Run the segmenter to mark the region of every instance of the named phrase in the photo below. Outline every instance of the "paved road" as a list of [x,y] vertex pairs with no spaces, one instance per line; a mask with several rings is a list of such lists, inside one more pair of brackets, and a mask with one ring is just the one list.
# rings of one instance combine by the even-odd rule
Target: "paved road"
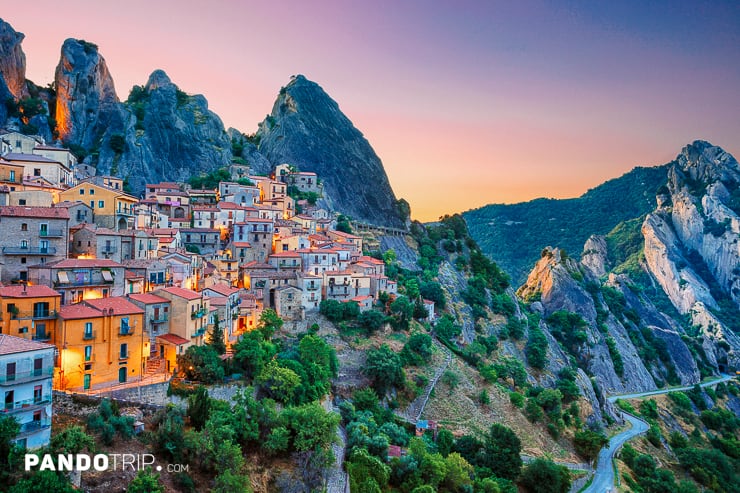
[[[649,427],[648,423],[628,413],[622,411],[622,416],[631,424],[631,428],[620,433],[611,438],[608,445],[600,451],[593,479],[588,488],[584,489],[582,493],[603,493],[615,491],[615,478],[613,464],[614,457],[622,445],[631,439],[647,431]],[[646,397],[691,389],[694,385],[688,386],[654,391],[631,394],[615,395],[608,398],[609,402],[614,402],[618,399],[632,399]],[[700,384],[701,387],[712,386],[729,380],[735,377],[728,375],[724,375],[720,378]]]

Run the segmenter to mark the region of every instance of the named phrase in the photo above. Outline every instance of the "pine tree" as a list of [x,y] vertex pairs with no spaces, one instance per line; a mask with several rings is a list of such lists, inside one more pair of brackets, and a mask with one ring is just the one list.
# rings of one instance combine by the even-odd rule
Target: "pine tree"
[[226,352],[226,346],[224,340],[224,334],[223,330],[220,326],[220,321],[218,315],[215,315],[214,325],[212,329],[209,334],[209,339],[208,343],[220,356]]

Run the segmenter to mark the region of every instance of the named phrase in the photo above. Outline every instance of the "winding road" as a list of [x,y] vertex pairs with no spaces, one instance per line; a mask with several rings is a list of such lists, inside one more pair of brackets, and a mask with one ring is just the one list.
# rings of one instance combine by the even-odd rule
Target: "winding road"
[[[617,453],[624,443],[645,432],[649,429],[648,423],[637,417],[621,410],[622,416],[631,424],[630,428],[616,435],[610,439],[608,445],[601,450],[598,456],[593,479],[590,485],[581,492],[583,493],[603,493],[615,491],[615,470],[612,464]],[[687,386],[639,393],[618,395],[608,397],[609,402],[614,402],[618,399],[634,399],[692,389],[693,385]],[[733,379],[732,375],[724,375],[717,379],[700,384],[701,388],[711,386]]]

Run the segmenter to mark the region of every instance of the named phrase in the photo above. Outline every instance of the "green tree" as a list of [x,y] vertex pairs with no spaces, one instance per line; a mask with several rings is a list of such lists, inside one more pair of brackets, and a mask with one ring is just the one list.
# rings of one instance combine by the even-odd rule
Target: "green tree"
[[435,334],[441,339],[451,341],[460,335],[462,330],[460,326],[455,323],[455,319],[449,314],[446,313],[439,318],[434,328]]
[[213,327],[209,333],[208,338],[208,345],[214,349],[218,355],[222,355],[226,353],[226,347],[224,337],[224,332],[220,325],[220,321],[218,315],[216,313]]
[[68,480],[58,473],[53,471],[39,471],[28,478],[24,478],[19,481],[8,490],[11,493],[77,493],[78,490],[72,487]]
[[491,427],[483,447],[483,465],[491,470],[497,477],[514,480],[518,477],[522,466],[521,453],[521,442],[514,432],[507,427],[498,423],[494,423]]
[[426,363],[432,355],[432,338],[427,334],[416,332],[409,337],[401,352],[401,360],[406,364],[419,366]]
[[396,329],[407,329],[413,314],[414,305],[406,296],[399,296],[391,303],[390,308],[393,318],[393,324]]
[[558,465],[551,461],[546,459],[538,458],[522,470],[521,484],[531,493],[567,493],[570,489],[571,481],[570,472],[566,467]]
[[446,474],[443,481],[443,485],[446,490],[452,492],[461,492],[468,491],[472,481],[471,479],[474,475],[474,471],[473,466],[469,463],[458,453],[452,452],[445,458]]
[[280,402],[287,403],[291,401],[297,388],[301,384],[301,380],[296,372],[288,368],[283,367],[277,362],[271,360],[264,368],[255,381],[266,394],[272,398]]
[[405,382],[405,375],[403,370],[400,356],[396,353],[392,351],[388,345],[383,344],[380,348],[368,351],[366,361],[362,371],[373,380],[373,385],[380,396],[384,395],[389,388],[396,387],[403,387]]
[[244,376],[248,378],[254,378],[261,372],[267,363],[276,353],[275,345],[268,341],[265,341],[264,337],[260,331],[249,331],[242,335],[240,340],[234,345],[234,360],[238,367],[244,372]]
[[257,328],[262,334],[265,340],[270,340],[275,332],[279,331],[282,327],[284,323],[275,310],[269,308],[264,310],[260,316],[259,322]]
[[385,316],[380,311],[372,309],[374,310],[368,310],[360,313],[357,319],[358,324],[364,329],[367,335],[371,335],[382,327],[385,322]]
[[224,371],[221,360],[215,350],[209,346],[190,346],[183,355],[178,356],[178,367],[184,375],[186,379],[198,381],[204,383],[213,383],[224,380]]
[[146,469],[142,469],[138,471],[136,476],[129,484],[126,490],[129,493],[164,493],[165,491],[164,485],[161,483],[159,474],[154,474],[151,468],[147,467]]
[[281,417],[286,426],[291,430],[293,438],[293,449],[300,452],[311,451],[317,449],[328,450],[335,438],[340,418],[336,413],[328,412],[317,402],[299,406],[289,407],[284,410]]
[[326,299],[321,301],[319,308],[320,313],[332,322],[337,323],[344,319],[344,309],[341,302],[333,299]]
[[600,451],[608,442],[608,438],[602,433],[586,430],[575,432],[574,441],[574,446],[577,453],[582,457],[591,462],[597,457]]
[[350,479],[350,491],[357,491],[361,490],[372,484],[377,485],[382,491],[388,484],[390,477],[391,468],[376,457],[372,455],[366,450],[362,448],[355,448],[351,453],[347,462],[347,469]]
[[435,308],[442,311],[446,306],[446,297],[443,289],[440,283],[434,281],[422,282],[419,287],[420,295],[424,298],[435,302]]
[[0,480],[6,481],[9,474],[15,471],[15,458],[18,446],[13,441],[18,434],[20,429],[20,425],[12,415],[5,416],[0,416]]
[[237,472],[227,469],[220,472],[215,478],[215,484],[212,493],[232,493],[236,492],[243,493],[252,493],[250,479],[248,475],[237,471]]
[[201,430],[205,425],[209,417],[211,406],[211,400],[208,394],[206,387],[199,385],[194,393],[188,397],[188,409],[187,413],[191,424],[196,430]]

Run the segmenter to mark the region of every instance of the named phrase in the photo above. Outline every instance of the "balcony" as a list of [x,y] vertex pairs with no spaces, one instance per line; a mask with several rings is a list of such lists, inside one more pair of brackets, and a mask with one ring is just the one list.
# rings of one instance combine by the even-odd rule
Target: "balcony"
[[39,370],[31,370],[23,372],[17,372],[14,374],[0,374],[0,385],[14,385],[21,383],[53,377],[53,367],[50,367]]
[[36,334],[32,336],[32,340],[41,342],[50,341],[52,338],[52,334],[49,332],[46,332],[42,333],[36,333]]
[[125,209],[120,209],[116,211],[116,214],[120,216],[124,216],[133,217],[135,213],[134,214],[134,209],[124,208]]
[[12,403],[5,403],[1,412],[7,414],[25,411],[32,411],[39,407],[45,406],[51,403],[51,395],[47,395],[37,399],[29,399],[21,401],[17,401]]
[[205,308],[201,308],[201,309],[191,313],[191,319],[193,320],[204,317],[207,313],[207,312]]
[[51,418],[47,418],[42,420],[28,422],[21,425],[19,432],[16,438],[20,438],[25,436],[30,435],[39,431],[51,427]]
[[99,279],[85,280],[76,280],[68,282],[56,281],[54,283],[54,287],[57,288],[75,287],[84,286],[103,286],[110,285],[114,283],[113,279],[109,281],[102,278]]
[[48,229],[44,230],[40,230],[39,232],[39,236],[43,238],[51,237],[60,238],[65,236],[65,231],[61,229]]
[[55,255],[57,251],[57,247],[47,247],[43,248],[37,247],[20,247],[3,247],[3,253],[7,255]]
[[192,334],[191,338],[199,337],[204,335],[206,331],[206,328],[204,327],[197,330]]
[[120,326],[119,329],[119,335],[124,336],[128,336],[133,335],[135,331],[134,327],[128,326]]
[[168,315],[166,314],[161,314],[157,316],[153,316],[150,318],[150,322],[154,324],[163,323],[168,321]]
[[100,251],[104,254],[113,254],[118,252],[118,248],[115,246],[111,246],[105,245],[107,246],[102,247]]
[[34,310],[32,311],[25,311],[11,312],[11,319],[56,319],[58,315],[57,310]]
[[83,335],[83,340],[91,340],[95,339],[95,331],[90,331],[88,332],[84,332]]

